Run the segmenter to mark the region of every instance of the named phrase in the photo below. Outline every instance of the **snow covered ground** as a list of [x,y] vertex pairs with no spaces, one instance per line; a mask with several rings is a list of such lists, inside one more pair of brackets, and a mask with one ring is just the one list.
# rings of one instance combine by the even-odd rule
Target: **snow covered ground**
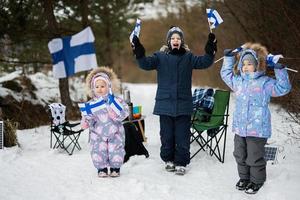
[[[235,185],[238,179],[235,161],[232,155],[233,147],[233,136],[229,127],[228,132],[225,161],[224,165],[203,151],[193,159],[188,167],[188,173],[184,176],[178,176],[164,170],[164,166],[159,156],[160,143],[159,134],[159,122],[157,116],[152,115],[156,84],[125,84],[131,91],[132,100],[134,104],[143,106],[143,113],[146,117],[145,122],[145,130],[148,141],[145,145],[151,156],[147,159],[143,156],[132,157],[121,169],[121,176],[117,178],[98,178],[90,158],[88,142],[88,131],[84,132],[80,139],[81,151],[75,151],[72,157],[60,150],[49,149],[50,135],[49,125],[17,132],[20,147],[6,148],[0,151],[0,200],[78,200],[82,199],[93,200],[120,200],[124,199],[167,200],[238,200],[245,199],[268,200],[294,200],[299,199],[300,187],[300,145],[298,140],[289,135],[291,123],[285,122],[286,114],[276,106],[271,105],[273,128],[273,137],[269,142],[279,147],[278,163],[273,165],[268,162],[267,171],[267,181],[258,194],[252,196],[236,190]],[[234,99],[231,96],[230,113],[233,111]],[[232,114],[228,122],[231,128]],[[76,91],[83,91],[81,87]]]

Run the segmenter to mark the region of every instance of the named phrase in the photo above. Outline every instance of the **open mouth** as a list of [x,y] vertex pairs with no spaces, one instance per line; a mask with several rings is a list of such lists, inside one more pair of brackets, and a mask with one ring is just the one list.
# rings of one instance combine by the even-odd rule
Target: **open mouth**
[[173,48],[179,48],[179,44],[173,44]]

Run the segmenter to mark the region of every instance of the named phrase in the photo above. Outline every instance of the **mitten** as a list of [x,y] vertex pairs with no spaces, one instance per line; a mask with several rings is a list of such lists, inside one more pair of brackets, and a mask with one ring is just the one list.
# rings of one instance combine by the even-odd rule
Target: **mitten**
[[233,54],[232,49],[225,49],[224,52],[224,56],[230,56],[230,57],[234,56],[234,52]]
[[215,35],[213,33],[209,33],[208,38],[208,40],[205,47],[205,52],[210,55],[214,56],[217,51],[217,41]]
[[82,116],[81,124],[81,128],[84,129],[90,128],[89,127],[89,121],[88,123],[89,117]]
[[273,69],[283,69],[285,66],[279,63],[277,63],[273,65],[268,65],[268,68]]
[[144,57],[145,57],[145,49],[141,43],[140,44],[139,38],[135,35],[134,34],[132,41],[134,45],[132,46],[133,50],[133,52],[135,55],[137,59]]

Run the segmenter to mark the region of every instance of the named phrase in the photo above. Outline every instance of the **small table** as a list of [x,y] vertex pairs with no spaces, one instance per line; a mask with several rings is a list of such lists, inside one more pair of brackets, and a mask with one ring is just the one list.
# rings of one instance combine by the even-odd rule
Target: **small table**
[[145,135],[145,123],[144,118],[145,120],[146,116],[141,116],[141,117],[137,119],[129,120],[128,119],[124,121],[123,122],[123,123],[130,122],[134,123],[138,129],[138,132],[142,135],[144,143],[145,142],[147,142],[147,137]]

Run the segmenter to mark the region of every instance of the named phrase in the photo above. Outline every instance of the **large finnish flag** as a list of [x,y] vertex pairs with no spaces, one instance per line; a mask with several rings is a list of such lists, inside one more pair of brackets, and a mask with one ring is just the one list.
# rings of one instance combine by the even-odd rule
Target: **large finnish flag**
[[214,29],[215,28],[223,22],[223,20],[217,11],[213,9],[206,9],[208,20],[210,23],[209,22],[210,28],[210,29]]
[[80,32],[72,36],[68,36],[61,38],[57,38],[53,39],[48,43],[48,47],[52,57],[53,65],[53,74],[55,78],[64,78],[72,75],[78,72],[82,71],[86,71],[97,67],[97,62],[95,53],[94,42],[95,39],[92,31],[89,26]]

